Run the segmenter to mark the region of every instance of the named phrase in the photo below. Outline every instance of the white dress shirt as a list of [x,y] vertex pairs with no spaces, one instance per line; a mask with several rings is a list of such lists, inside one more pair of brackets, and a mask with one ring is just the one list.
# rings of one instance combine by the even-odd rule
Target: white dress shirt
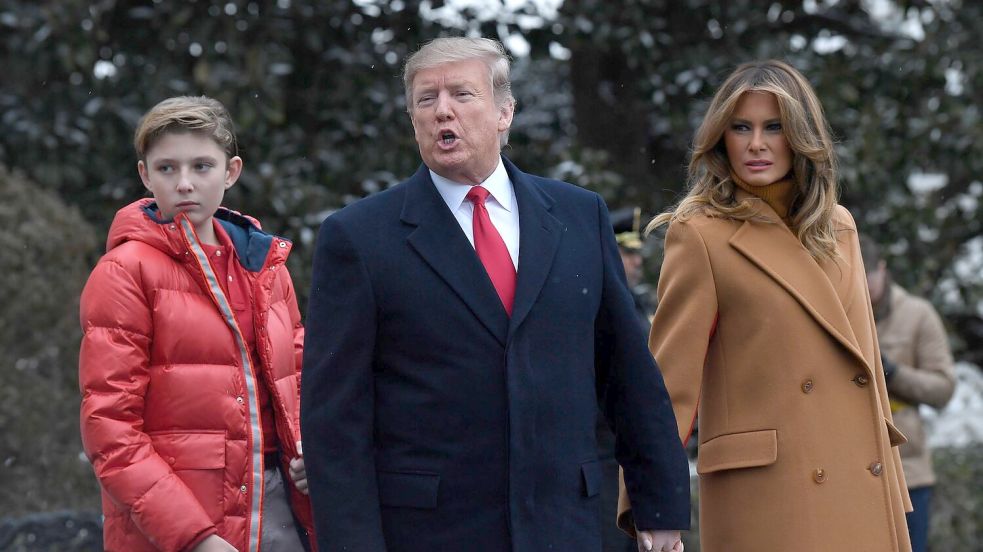
[[[506,245],[514,266],[518,271],[519,239],[519,215],[513,187],[503,163],[500,158],[497,168],[488,178],[479,184],[489,192],[485,205],[492,223],[498,231]],[[472,185],[454,182],[435,173],[431,170],[430,175],[438,191],[461,227],[472,246],[474,246],[473,225],[473,204],[465,198]]]

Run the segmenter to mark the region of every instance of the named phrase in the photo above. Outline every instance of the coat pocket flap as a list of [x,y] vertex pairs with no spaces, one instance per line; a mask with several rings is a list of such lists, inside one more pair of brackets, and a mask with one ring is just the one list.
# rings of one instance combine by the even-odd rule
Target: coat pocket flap
[[223,469],[226,464],[226,440],[224,431],[202,433],[185,433],[173,432],[154,434],[150,435],[153,446],[159,456],[175,470],[194,469]]
[[908,442],[908,438],[889,421],[885,417],[885,422],[887,429],[891,447],[900,445]]
[[429,509],[436,509],[437,503],[440,476],[434,473],[378,472],[378,483],[380,502],[383,506]]
[[581,463],[581,471],[582,475],[584,496],[588,497],[592,497],[596,495],[600,492],[601,482],[602,476],[600,462],[596,460]]
[[759,430],[718,436],[704,443],[700,444],[697,463],[697,474],[703,474],[724,470],[772,465],[777,459],[777,430]]

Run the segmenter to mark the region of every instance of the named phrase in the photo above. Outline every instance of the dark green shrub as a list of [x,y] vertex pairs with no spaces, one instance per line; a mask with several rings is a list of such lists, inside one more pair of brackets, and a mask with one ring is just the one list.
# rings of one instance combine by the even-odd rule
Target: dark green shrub
[[934,464],[938,480],[933,497],[929,541],[929,549],[936,552],[971,550],[978,550],[983,540],[983,444],[978,443],[964,448],[944,448],[935,450],[933,454]]
[[78,298],[89,269],[99,253],[99,240],[75,207],[69,207],[55,195],[25,180],[22,175],[0,168],[0,273],[0,303],[4,308],[0,321],[0,428],[0,512],[9,517],[24,513],[62,509],[99,510],[98,486],[81,449],[78,415],[80,400],[77,381],[77,363],[80,332],[78,317]]

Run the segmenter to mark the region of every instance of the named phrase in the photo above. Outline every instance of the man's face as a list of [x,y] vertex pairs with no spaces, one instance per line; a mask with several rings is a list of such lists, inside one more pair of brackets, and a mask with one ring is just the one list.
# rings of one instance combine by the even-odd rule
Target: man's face
[[623,263],[626,276],[629,287],[634,287],[640,284],[642,280],[642,272],[643,258],[641,252],[637,250],[619,247],[620,255]]
[[871,270],[866,273],[867,281],[872,304],[877,306],[884,294],[887,283],[887,271],[885,262],[881,261]]
[[487,66],[482,60],[475,59],[444,64],[419,71],[413,79],[410,112],[416,140],[424,163],[436,173],[455,182],[477,184],[489,176],[497,166],[500,154],[499,135],[510,127],[513,113],[513,105],[496,106]]

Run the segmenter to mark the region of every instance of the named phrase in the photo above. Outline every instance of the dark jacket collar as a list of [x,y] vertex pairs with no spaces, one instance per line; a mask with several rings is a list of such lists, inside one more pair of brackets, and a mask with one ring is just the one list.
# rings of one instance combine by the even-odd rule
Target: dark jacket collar
[[503,345],[507,342],[509,333],[519,326],[532,308],[549,272],[560,239],[562,225],[549,212],[554,204],[553,198],[536,183],[535,178],[522,172],[504,156],[503,161],[514,189],[519,216],[520,232],[520,245],[516,292],[511,320],[506,313],[494,288],[474,250],[433,184],[427,167],[423,164],[406,183],[407,191],[400,217],[405,224],[416,227],[408,236],[408,242],[468,306],[471,311]]

